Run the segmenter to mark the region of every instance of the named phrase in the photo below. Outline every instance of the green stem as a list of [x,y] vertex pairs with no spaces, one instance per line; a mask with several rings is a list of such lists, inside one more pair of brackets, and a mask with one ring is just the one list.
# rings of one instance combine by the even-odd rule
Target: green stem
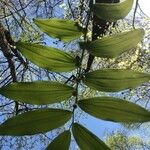
[[[78,89],[81,80],[82,72],[82,65],[85,51],[85,49],[82,49],[82,51],[80,61],[81,64],[78,70],[77,69],[77,73],[76,80],[77,78],[76,91],[76,95],[77,93],[76,98],[76,104],[78,100],[78,95],[79,89],[78,91],[79,87]],[[87,39],[88,27],[91,15],[91,11],[90,9],[87,20],[86,26],[85,30],[86,29],[84,36],[84,41],[87,41]],[[89,6],[91,9],[91,4],[92,0],[91,0]]]
[[[71,129],[72,125],[74,122],[75,111],[78,100],[79,94],[79,85],[81,81],[82,71],[82,66],[85,50],[86,49],[82,49],[82,51],[80,61],[81,65],[80,66],[77,70],[76,79],[76,94],[75,101],[72,113],[73,113],[72,118],[72,122],[70,127]],[[88,41],[87,40],[88,27],[91,16],[91,9],[88,14],[88,16],[85,31],[84,37],[84,41]],[[89,5],[90,9],[93,3],[93,0],[90,0]]]

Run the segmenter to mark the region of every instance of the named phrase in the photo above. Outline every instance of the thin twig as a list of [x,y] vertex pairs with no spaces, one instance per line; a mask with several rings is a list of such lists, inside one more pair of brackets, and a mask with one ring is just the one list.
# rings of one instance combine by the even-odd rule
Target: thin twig
[[[29,1],[27,4],[25,4],[27,5],[13,12],[13,14],[17,13],[18,12],[23,10],[21,9],[24,9],[28,7],[34,0]],[[12,15],[12,13],[11,13],[9,14],[8,14],[0,18],[1,19],[5,19],[3,18],[8,17]],[[8,3],[4,2],[3,0],[2,2],[3,4],[7,6],[8,6]]]
[[138,6],[138,1],[140,0],[136,0],[135,10],[134,11],[133,20],[132,25],[134,29],[135,27],[135,19]]

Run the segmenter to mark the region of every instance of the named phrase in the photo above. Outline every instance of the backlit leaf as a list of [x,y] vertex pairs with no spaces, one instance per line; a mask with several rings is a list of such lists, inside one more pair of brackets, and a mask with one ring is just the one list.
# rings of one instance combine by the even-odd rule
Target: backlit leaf
[[78,63],[76,59],[69,54],[67,53],[54,48],[40,45],[38,44],[34,44],[22,42],[16,42],[17,50],[21,52],[22,54],[23,55],[33,63],[38,66],[42,68],[46,69],[50,71],[63,72],[70,71],[77,68],[78,67]]
[[61,102],[62,101],[67,100],[71,97],[74,90],[75,89],[71,87],[57,82],[43,81],[37,81],[33,82],[27,82],[13,83],[1,88],[0,89],[0,94],[10,99],[12,99],[16,101],[32,104],[39,104],[37,105],[45,104]]
[[57,38],[64,41],[64,42],[68,42],[75,39],[80,37],[82,34],[81,30],[83,30],[78,26],[77,22],[75,22],[72,20],[59,19],[53,18],[55,19],[35,19],[34,22],[41,30],[42,31],[48,35],[52,37]]
[[101,19],[109,21],[117,21],[117,20],[125,18],[128,14],[132,8],[133,2],[135,0],[124,0],[123,2],[115,3],[98,3],[94,4],[93,9],[93,10],[97,17],[99,17]]
[[85,43],[80,43],[81,47],[81,48],[85,48],[93,55],[99,57],[109,58],[113,58],[118,56],[122,53],[126,51],[130,50],[136,46],[142,39],[144,34],[144,30],[142,29],[136,29],[126,32],[116,34],[111,36],[105,37],[104,37],[101,39],[96,40],[91,42]]
[[18,136],[27,135],[31,135],[48,132],[49,131],[59,127],[65,124],[70,118],[72,114],[70,111],[57,109],[39,109],[41,110],[37,110],[26,112],[17,116],[10,118],[0,125],[0,135],[7,135]]
[[81,109],[93,116],[97,117],[97,118],[109,121],[118,122],[138,123],[146,122],[150,121],[150,112],[140,106],[135,104],[121,99],[110,97],[94,97],[96,98],[91,98],[79,101],[78,104]]
[[108,92],[115,92],[123,90],[128,89],[134,88],[141,84],[150,80],[150,75],[145,73],[143,73],[136,71],[121,69],[102,69],[94,71],[85,74],[85,78],[83,80],[84,83],[91,88],[95,89],[96,90]]
[[47,150],[69,150],[70,143],[71,139],[71,135],[70,131],[66,131],[62,133],[52,141],[46,149]]
[[77,143],[81,150],[110,150],[104,142],[97,137],[91,132],[84,127],[79,124],[75,123],[74,123],[72,127],[73,135]]

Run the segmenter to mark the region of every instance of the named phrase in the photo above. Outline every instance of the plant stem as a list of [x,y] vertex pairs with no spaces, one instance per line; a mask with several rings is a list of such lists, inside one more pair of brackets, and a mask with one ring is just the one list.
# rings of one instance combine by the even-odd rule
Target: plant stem
[[[74,106],[73,109],[72,114],[73,112],[72,118],[72,122],[70,127],[71,129],[72,125],[74,122],[75,111],[78,100],[79,94],[79,85],[81,81],[82,73],[82,66],[85,50],[86,49],[82,49],[82,51],[80,61],[81,65],[80,66],[77,70],[76,79],[76,86],[75,90],[76,88],[76,93],[75,102],[73,106]],[[91,16],[91,9],[90,9],[88,13],[87,16],[88,14],[87,23],[86,21],[86,26],[84,36],[84,41],[87,41],[87,36],[89,23]],[[91,7],[93,3],[93,0],[90,0],[89,4],[89,8],[91,8]]]

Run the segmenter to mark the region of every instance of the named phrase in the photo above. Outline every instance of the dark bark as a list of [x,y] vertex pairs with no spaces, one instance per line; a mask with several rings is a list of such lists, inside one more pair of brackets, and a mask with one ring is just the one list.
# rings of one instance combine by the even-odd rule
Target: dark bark
[[[4,56],[7,60],[9,69],[10,69],[10,72],[13,82],[17,82],[16,70],[15,65],[12,58],[13,58],[13,53],[12,55],[11,49],[9,45],[9,42],[7,40],[7,36],[6,38],[5,31],[6,31],[4,27],[3,27],[1,23],[0,24],[0,44],[1,50]],[[15,106],[16,116],[18,113],[18,102],[15,102]]]

